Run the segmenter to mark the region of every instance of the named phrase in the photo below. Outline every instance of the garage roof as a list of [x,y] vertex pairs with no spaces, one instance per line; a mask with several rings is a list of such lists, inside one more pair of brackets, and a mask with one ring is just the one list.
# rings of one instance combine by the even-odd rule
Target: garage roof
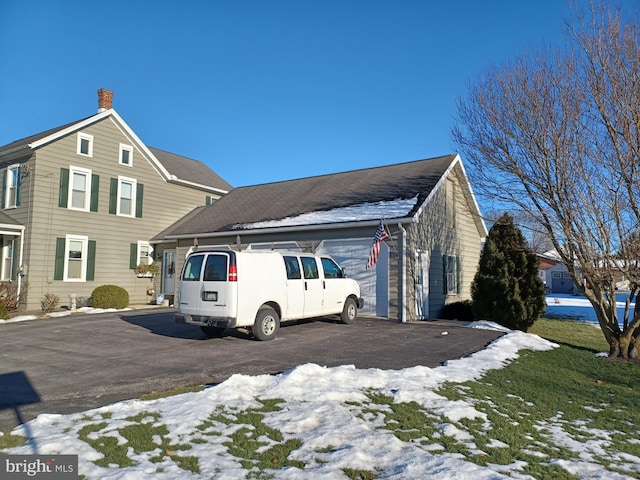
[[[225,234],[251,231],[273,225],[268,223],[296,217],[301,218],[312,212],[325,212],[320,222],[316,214],[313,221],[308,219],[306,224],[331,223],[345,222],[337,212],[352,207],[366,205],[389,206],[390,215],[377,210],[375,215],[378,220],[382,212],[387,220],[410,217],[416,214],[432,192],[460,159],[454,154],[434,158],[364,169],[251,186],[237,187],[211,205],[198,208],[157,236],[154,241],[173,238],[211,234]],[[405,211],[398,215],[399,210],[390,207],[405,204]],[[371,218],[353,218],[349,221],[371,220]],[[295,224],[302,228],[304,222]],[[473,196],[470,189],[466,194]]]

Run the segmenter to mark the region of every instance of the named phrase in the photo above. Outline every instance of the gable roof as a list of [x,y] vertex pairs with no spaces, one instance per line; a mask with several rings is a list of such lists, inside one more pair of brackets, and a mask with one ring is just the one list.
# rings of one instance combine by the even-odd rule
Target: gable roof
[[166,169],[174,180],[193,185],[211,185],[226,192],[232,189],[232,186],[202,162],[197,160],[182,156],[155,148],[149,146],[149,149],[158,160]]
[[[154,240],[200,236],[213,236],[262,231],[266,228],[287,226],[302,229],[306,226],[322,224],[327,226],[346,223],[354,225],[364,221],[378,221],[383,217],[387,220],[411,221],[454,168],[460,168],[465,180],[465,174],[458,155],[447,155],[430,159],[272,183],[235,188],[229,193],[209,206],[198,209],[157,236]],[[486,228],[478,212],[476,223],[478,229],[486,236]],[[464,195],[473,200],[472,205],[478,209],[467,181]]]
[[111,108],[95,115],[48,130],[10,143],[0,147],[0,157],[22,150],[34,150],[100,121],[106,119],[111,119],[131,140],[144,153],[161,176],[167,181],[200,188],[220,194],[225,194],[233,187],[202,162],[161,150],[147,147],[116,112]]

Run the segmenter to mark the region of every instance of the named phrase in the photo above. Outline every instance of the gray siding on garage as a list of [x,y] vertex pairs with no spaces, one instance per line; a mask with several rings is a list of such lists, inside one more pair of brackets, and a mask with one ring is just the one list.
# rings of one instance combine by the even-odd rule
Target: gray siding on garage
[[[470,299],[470,288],[478,266],[483,237],[476,227],[475,210],[466,197],[461,194],[462,190],[460,183],[462,179],[460,173],[454,170],[444,188],[439,189],[423,211],[418,223],[408,228],[408,234],[413,252],[420,250],[430,252],[429,285],[429,313],[431,318],[437,318],[442,307],[448,303]],[[448,294],[444,291],[443,262],[443,255],[452,255],[460,258],[460,294]],[[416,285],[417,267],[415,255],[409,254],[407,259],[408,271],[407,285]],[[453,184],[456,193],[454,198],[455,215],[451,216],[451,210],[447,208],[447,191]],[[415,290],[408,289],[408,306],[415,305]],[[415,312],[409,316],[415,319]]]

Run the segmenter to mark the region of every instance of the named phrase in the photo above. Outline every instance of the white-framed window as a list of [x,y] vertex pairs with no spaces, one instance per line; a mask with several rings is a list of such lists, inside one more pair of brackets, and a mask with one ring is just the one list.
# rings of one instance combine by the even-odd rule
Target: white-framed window
[[459,284],[458,286],[459,278],[459,258],[455,256],[451,255],[445,255],[444,259],[445,261],[445,269],[446,295],[454,295],[459,293]]
[[67,235],[65,241],[64,277],[63,278],[64,281],[75,281],[82,282],[86,281],[87,262],[88,242],[88,237],[75,235]]
[[69,171],[70,183],[68,202],[68,208],[77,210],[88,211],[90,207],[91,189],[91,178],[92,174],[91,170],[78,167],[70,167]]
[[18,190],[20,178],[20,164],[15,164],[8,167],[7,166],[6,179],[5,204],[5,208],[14,208],[17,206],[18,196]]
[[77,154],[86,156],[91,157],[93,156],[93,136],[85,133],[79,132],[77,138]]
[[118,179],[117,206],[117,215],[134,217],[135,213],[135,207],[137,182],[135,179],[119,176]]
[[132,166],[133,162],[133,147],[129,145],[121,143],[119,147],[119,162],[121,165]]
[[153,263],[153,259],[152,255],[153,249],[150,243],[146,241],[138,241],[138,249],[137,260],[136,265],[144,264],[147,265]]
[[14,253],[13,250],[13,242],[11,237],[5,237],[3,238],[2,251],[1,280],[3,281],[7,281],[11,280],[12,276],[13,258]]

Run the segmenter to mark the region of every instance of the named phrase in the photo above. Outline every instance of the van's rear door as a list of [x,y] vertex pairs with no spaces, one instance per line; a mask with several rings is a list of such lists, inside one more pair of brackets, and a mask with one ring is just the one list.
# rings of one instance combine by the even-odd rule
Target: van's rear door
[[230,318],[236,315],[235,295],[237,290],[237,272],[234,252],[204,252],[190,255],[186,262],[180,289],[179,312],[199,316],[222,318]]
[[237,290],[237,272],[234,252],[211,252],[207,254],[203,271],[200,296],[201,302],[201,315],[218,318],[226,318],[235,317],[236,313],[235,304],[235,293]]
[[201,287],[201,278],[202,268],[204,264],[205,256],[204,252],[197,254],[191,254],[187,259],[183,269],[179,291],[179,303],[178,308],[180,313],[192,315],[198,315],[202,303],[200,297]]

